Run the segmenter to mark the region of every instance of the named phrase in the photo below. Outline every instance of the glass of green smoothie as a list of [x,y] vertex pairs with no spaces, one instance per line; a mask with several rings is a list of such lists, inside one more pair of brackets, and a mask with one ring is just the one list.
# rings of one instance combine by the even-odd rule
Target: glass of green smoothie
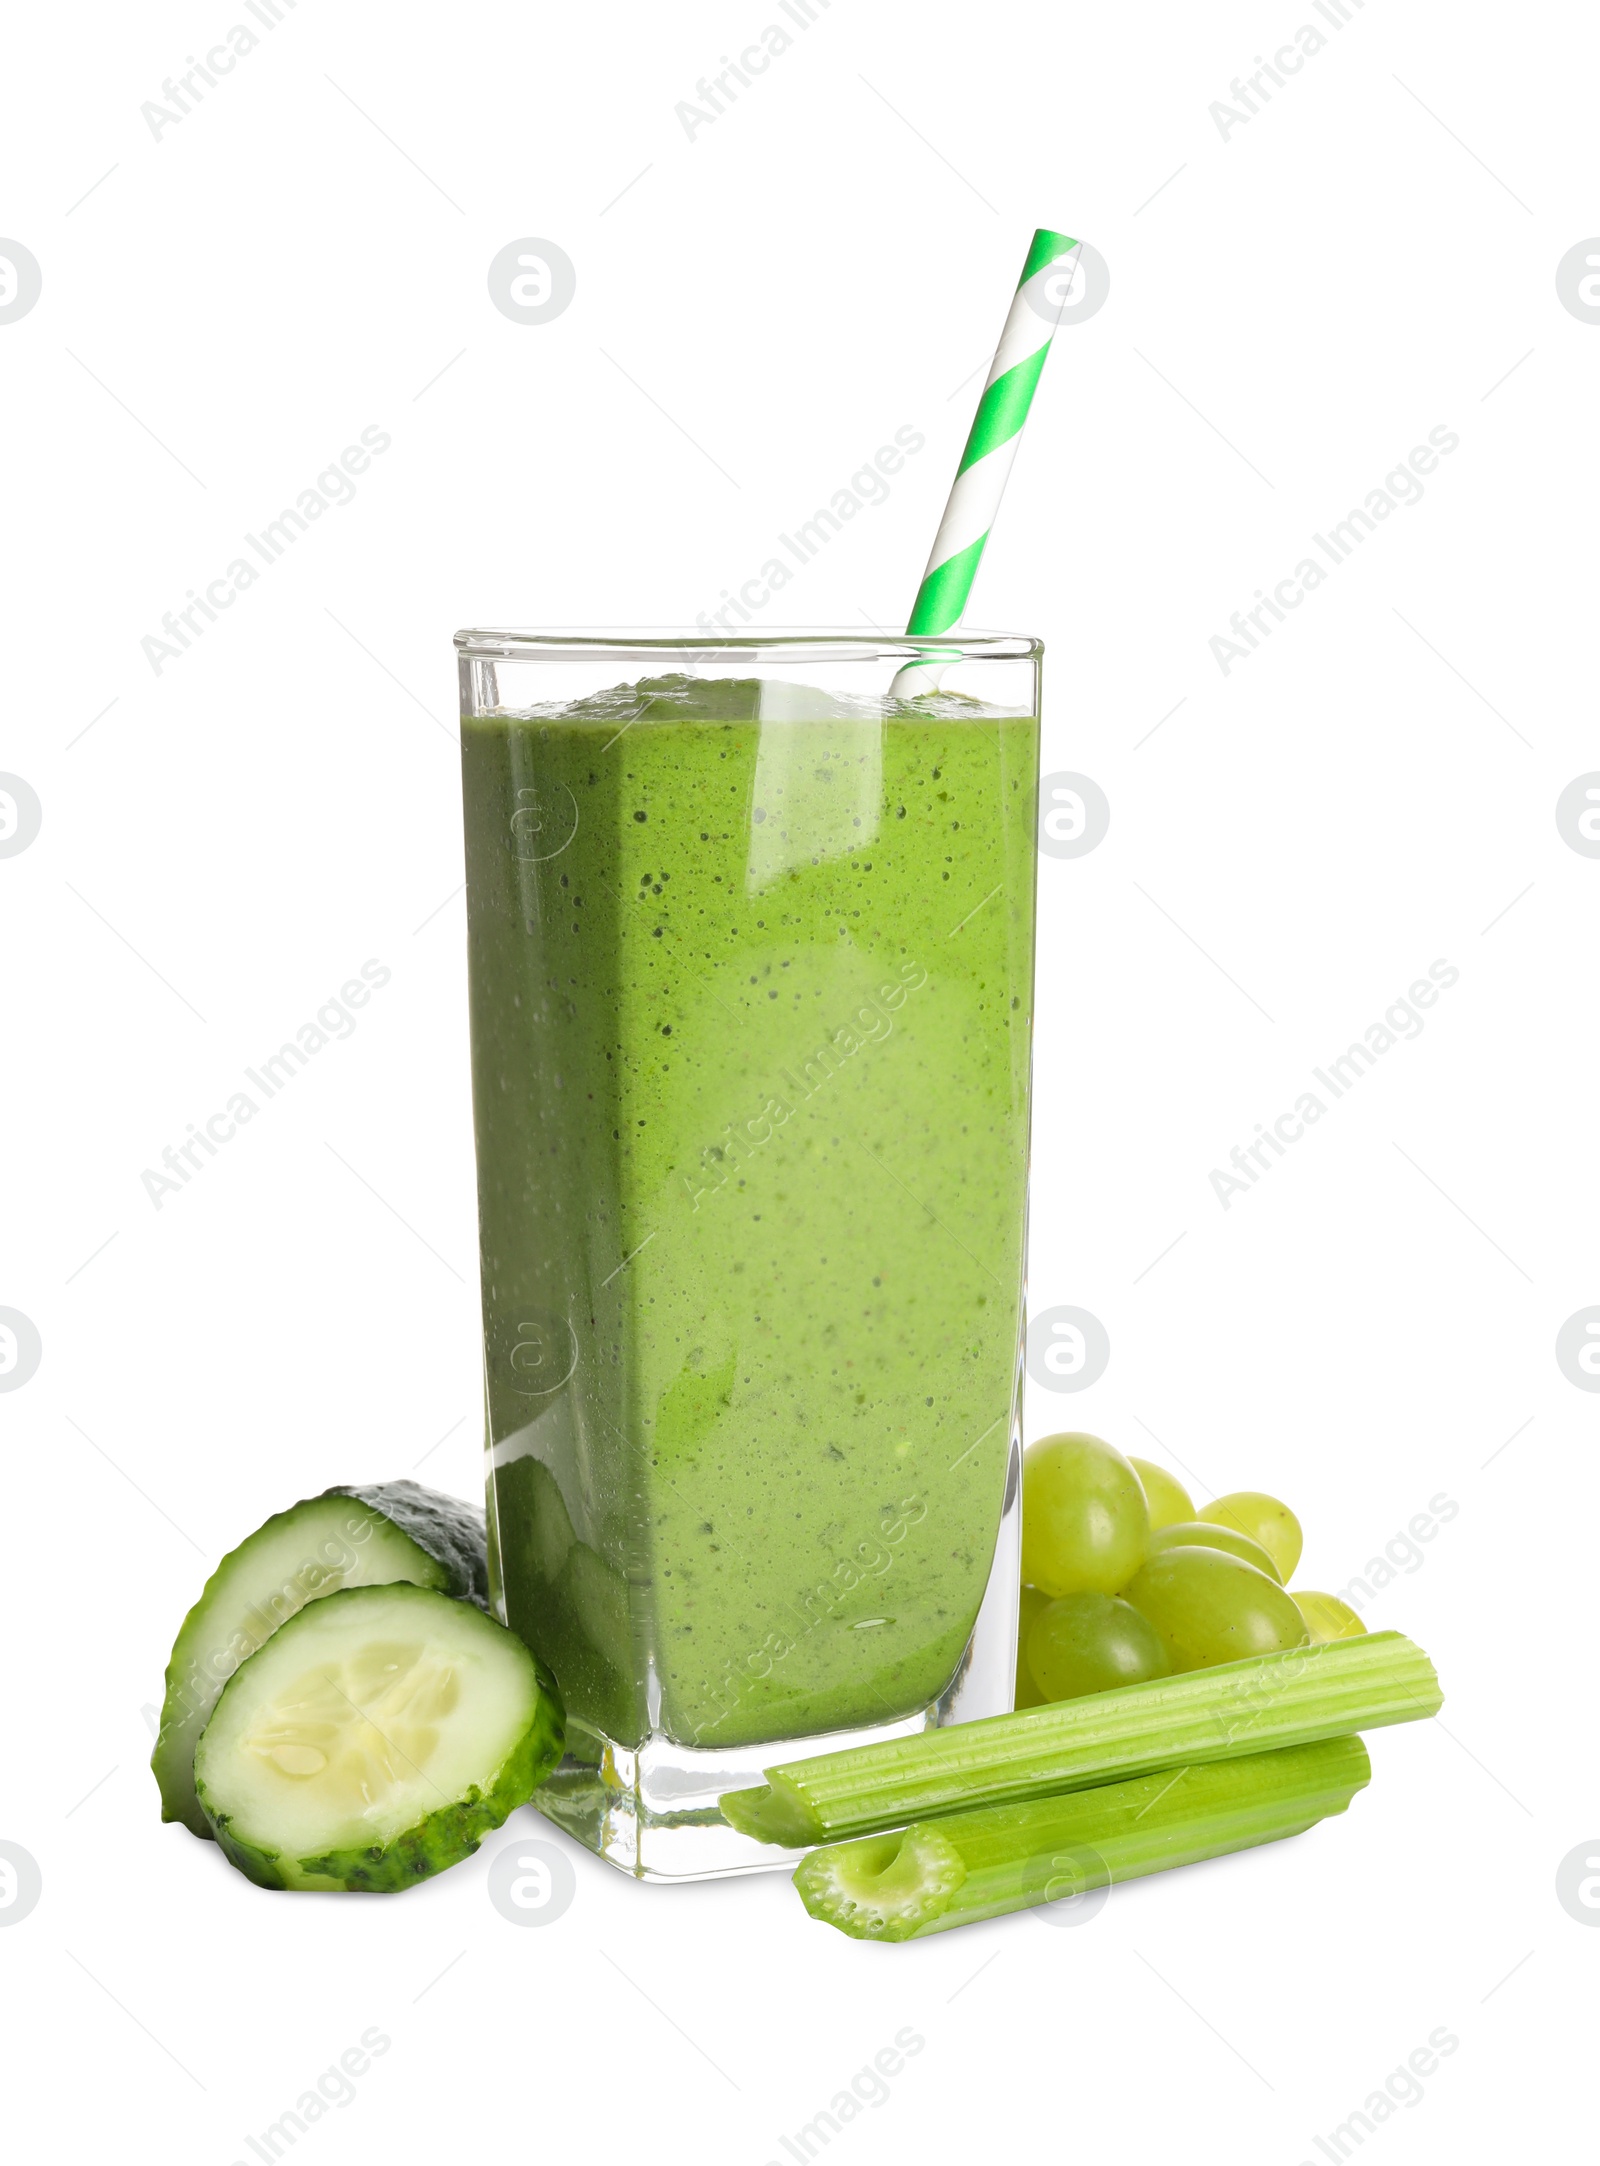
[[1011,1705],[1018,1568],[1019,1408],[1033,974],[1039,643],[1013,636],[563,634],[478,629],[459,633],[473,1083],[479,1196],[492,1594],[499,1613],[554,1669],[568,1710],[568,1757],[535,1800],[554,1822],[638,1877],[679,1878],[783,1866],[787,1854],[728,1828],[716,1800],[778,1761],[1000,1712]]

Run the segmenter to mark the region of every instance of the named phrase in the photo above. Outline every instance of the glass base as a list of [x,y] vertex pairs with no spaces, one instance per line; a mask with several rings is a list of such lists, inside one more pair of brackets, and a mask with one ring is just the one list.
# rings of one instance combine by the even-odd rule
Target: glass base
[[569,1751],[531,1801],[556,1826],[613,1865],[637,1878],[655,1881],[689,1880],[790,1868],[805,1854],[804,1849],[784,1849],[741,1834],[723,1820],[718,1802],[725,1792],[760,1785],[766,1769],[794,1760],[910,1736],[924,1730],[1009,1712],[1013,1706],[1020,1562],[1020,1445],[1014,1433],[997,1545],[985,1594],[970,1639],[948,1683],[931,1702],[888,1724],[735,1747],[693,1750],[658,1734],[637,1747],[622,1746],[580,1720],[569,1719]]

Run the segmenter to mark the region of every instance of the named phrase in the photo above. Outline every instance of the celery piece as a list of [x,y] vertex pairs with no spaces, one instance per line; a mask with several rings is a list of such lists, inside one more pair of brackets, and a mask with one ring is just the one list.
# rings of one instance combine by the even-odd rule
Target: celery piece
[[798,1848],[987,1804],[1079,1789],[1161,1769],[1227,1759],[1433,1715],[1443,1703],[1437,1677],[1423,1650],[1398,1632],[1384,1632],[1279,1651],[1243,1660],[767,1769],[767,1786],[724,1794],[720,1805],[726,1823],[753,1838]]
[[1370,1778],[1370,1761],[1359,1737],[1341,1736],[1308,1744],[1173,1769],[1065,1794],[995,1805],[816,1850],[796,1870],[795,1887],[809,1915],[854,1938],[894,1941],[913,1939],[1300,1833],[1322,1818],[1342,1811]]

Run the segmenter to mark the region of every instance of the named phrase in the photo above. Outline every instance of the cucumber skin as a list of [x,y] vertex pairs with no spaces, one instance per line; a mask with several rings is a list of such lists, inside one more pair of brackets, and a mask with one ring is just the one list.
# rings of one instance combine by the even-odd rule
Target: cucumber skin
[[539,1702],[534,1722],[504,1762],[487,1794],[474,1788],[467,1799],[430,1815],[387,1846],[346,1850],[296,1861],[233,1835],[227,1815],[210,1813],[202,1787],[197,1791],[212,1834],[231,1864],[256,1885],[276,1892],[400,1893],[464,1860],[517,1809],[526,1803],[563,1756],[566,1716],[553,1678],[538,1657],[531,1657],[537,1675]]
[[451,1579],[441,1591],[467,1600],[486,1613],[490,1612],[485,1515],[483,1508],[407,1480],[365,1486],[338,1485],[323,1494],[349,1497],[375,1510],[447,1568]]
[[[372,1485],[336,1485],[271,1516],[244,1539],[249,1542],[306,1506],[334,1496],[354,1500],[388,1520],[436,1562],[448,1576],[439,1590],[489,1612],[486,1525],[482,1508],[408,1480]],[[199,1731],[187,1737],[186,1682],[183,1665],[190,1622],[205,1609],[212,1586],[244,1543],[224,1554],[179,1628],[165,1676],[162,1716],[150,1762],[161,1792],[163,1822],[178,1821],[203,1840],[212,1840],[212,1830],[194,1795],[190,1770]]]

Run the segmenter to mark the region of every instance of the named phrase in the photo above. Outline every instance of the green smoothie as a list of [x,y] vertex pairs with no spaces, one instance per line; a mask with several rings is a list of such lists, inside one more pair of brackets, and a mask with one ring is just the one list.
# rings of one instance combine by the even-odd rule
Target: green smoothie
[[554,1669],[575,1726],[629,1747],[657,1735],[688,1747],[735,1746],[888,1722],[936,1699],[961,1659],[990,1573],[1008,1455],[1018,1342],[1027,1153],[1038,721],[933,692],[911,702],[847,703],[789,685],[663,677],[564,707],[462,722],[472,1031],[489,1427],[492,1574],[504,1616]]

